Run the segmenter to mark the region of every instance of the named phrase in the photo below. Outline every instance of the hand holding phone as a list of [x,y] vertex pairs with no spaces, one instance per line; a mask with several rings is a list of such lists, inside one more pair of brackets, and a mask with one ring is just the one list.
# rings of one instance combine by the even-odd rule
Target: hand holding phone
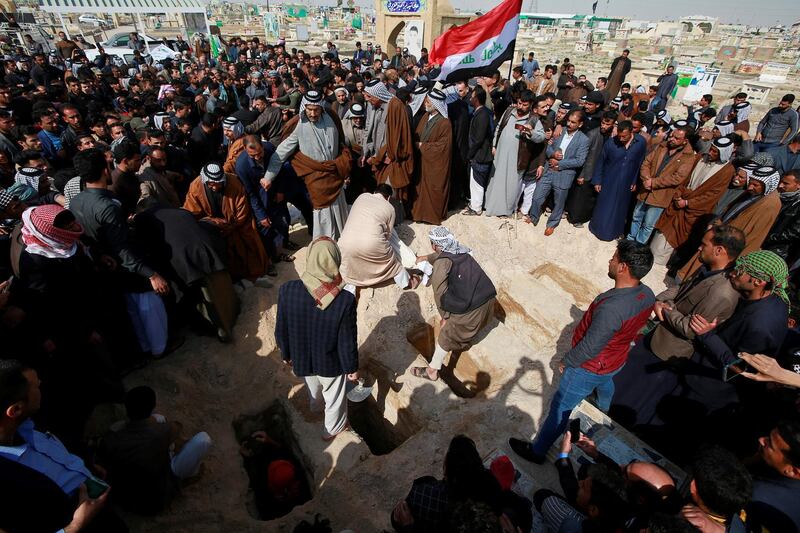
[[581,430],[580,419],[577,418],[570,421],[569,425],[570,437],[570,442],[574,444],[580,439],[581,434]]
[[103,495],[109,488],[109,485],[101,480],[91,477],[86,479],[85,483],[87,490],[87,494],[90,499],[96,499]]

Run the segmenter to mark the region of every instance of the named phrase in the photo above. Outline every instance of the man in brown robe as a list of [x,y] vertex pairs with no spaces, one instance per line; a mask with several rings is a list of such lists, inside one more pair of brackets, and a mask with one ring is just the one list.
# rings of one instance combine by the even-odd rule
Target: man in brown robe
[[728,161],[732,150],[732,143],[726,137],[725,141],[717,140],[710,148],[708,154],[697,154],[689,180],[675,189],[670,203],[655,225],[657,231],[654,235],[651,244],[655,263],[666,264],[674,250],[685,244],[689,239],[698,223],[705,224],[700,218],[708,216],[713,210],[716,203],[727,188],[736,171]]
[[227,154],[223,169],[225,173],[234,174],[235,170],[236,162],[239,156],[244,150],[243,135],[244,137],[244,126],[236,117],[230,116],[222,121],[223,134],[227,142]]
[[416,130],[420,157],[420,180],[416,189],[416,196],[412,212],[413,220],[438,225],[447,215],[447,206],[449,198],[450,180],[450,165],[452,145],[452,130],[444,94],[439,89],[434,89],[428,94],[425,104],[426,112]]
[[367,101],[367,112],[366,137],[362,161],[372,166],[377,184],[388,183],[395,192],[395,197],[402,201],[408,201],[408,189],[414,169],[412,132],[405,104],[389,92],[385,84],[377,79],[373,79],[364,87],[364,96]]
[[266,273],[269,261],[255,225],[255,219],[251,213],[247,195],[238,178],[234,175],[225,173],[215,164],[209,164],[201,171],[201,175],[190,184],[189,190],[183,207],[201,221],[211,224],[219,230],[227,245],[227,266],[233,280],[246,279],[253,281]]
[[[745,234],[745,247],[741,254],[743,256],[753,251],[759,250],[769,231],[777,218],[781,208],[780,194],[775,191],[780,181],[780,175],[774,167],[761,167],[751,174],[747,184],[745,193],[735,200],[720,217],[720,222],[739,229]],[[678,273],[679,279],[685,279],[696,271],[702,265],[698,259],[698,252],[692,258]]]

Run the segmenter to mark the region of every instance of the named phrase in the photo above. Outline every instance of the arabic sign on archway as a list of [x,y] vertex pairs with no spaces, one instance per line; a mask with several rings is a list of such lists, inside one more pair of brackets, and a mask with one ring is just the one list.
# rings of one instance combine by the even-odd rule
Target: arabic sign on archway
[[384,0],[384,7],[386,12],[393,13],[417,13],[425,9],[426,0]]

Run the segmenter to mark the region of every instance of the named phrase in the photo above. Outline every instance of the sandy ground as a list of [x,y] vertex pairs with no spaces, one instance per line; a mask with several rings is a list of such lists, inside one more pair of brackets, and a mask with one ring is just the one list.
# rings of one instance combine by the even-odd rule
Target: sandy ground
[[[254,287],[245,292],[234,343],[225,345],[206,337],[190,337],[178,352],[131,375],[125,385],[149,384],[159,396],[159,412],[184,424],[186,435],[205,429],[215,442],[202,474],[165,512],[154,518],[127,517],[133,531],[145,532],[266,531],[290,531],[301,519],[312,519],[316,512],[330,519],[335,532],[348,528],[360,533],[390,530],[389,513],[396,502],[406,494],[414,478],[424,475],[441,476],[443,457],[451,437],[462,432],[475,440],[482,454],[497,448],[511,455],[506,438],[533,436],[557,384],[553,379],[559,353],[569,345],[573,329],[593,297],[612,286],[606,272],[615,244],[598,241],[586,228],[576,229],[564,221],[552,237],[543,236],[543,223],[537,229],[518,221],[453,215],[445,223],[463,244],[469,246],[498,289],[498,315],[477,344],[455,364],[454,378],[434,383],[410,376],[409,366],[424,363],[417,345],[429,356],[432,351],[432,327],[438,318],[430,288],[402,291],[393,285],[362,291],[358,309],[360,367],[376,378],[373,397],[353,408],[352,423],[369,440],[375,452],[389,454],[374,455],[366,442],[349,433],[328,443],[322,441],[322,420],[307,409],[307,396],[299,380],[281,363],[273,336],[278,286],[304,271],[305,249],[297,253],[295,264],[282,263],[273,288]],[[241,415],[258,415],[277,400],[284,405],[307,467],[315,497],[283,518],[267,522],[253,519],[247,510],[248,480],[240,459],[233,421]],[[402,225],[400,237],[418,253],[428,253],[427,224]],[[534,479],[536,487],[558,487],[553,464],[539,466],[514,462]],[[664,268],[656,267],[644,281],[657,293],[664,288]],[[304,229],[294,235],[302,242],[309,240]]]

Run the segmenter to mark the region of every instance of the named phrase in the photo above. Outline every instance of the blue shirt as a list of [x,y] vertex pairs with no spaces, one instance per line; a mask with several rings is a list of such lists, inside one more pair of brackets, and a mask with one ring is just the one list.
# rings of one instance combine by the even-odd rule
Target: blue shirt
[[57,152],[62,149],[62,143],[60,135],[53,134],[45,130],[40,130],[38,133],[38,137],[42,143],[43,147],[43,153],[46,159],[51,161],[56,160],[58,156]]
[[34,424],[32,420],[27,420],[19,426],[17,433],[25,443],[17,446],[0,446],[0,456],[28,467],[48,477],[62,489],[66,494],[71,495],[89,478],[93,477],[82,460],[68,451],[58,438],[48,433],[42,433],[34,429]]
[[530,60],[525,59],[527,60],[523,60],[522,65],[523,72],[524,72],[526,77],[529,79],[533,78],[534,71],[539,68],[538,60],[534,59]]

